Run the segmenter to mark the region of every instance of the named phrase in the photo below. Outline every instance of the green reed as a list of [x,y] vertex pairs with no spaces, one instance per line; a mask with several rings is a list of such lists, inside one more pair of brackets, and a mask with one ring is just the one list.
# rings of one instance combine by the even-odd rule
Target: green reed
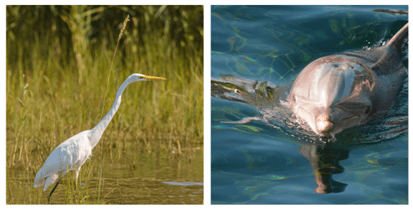
[[[67,7],[70,11],[60,8],[60,21],[66,22],[72,38],[68,39],[55,31],[57,20],[52,21],[48,34],[40,30],[33,33],[23,27],[13,32],[14,21],[22,11],[31,9],[7,6],[7,29],[6,104],[6,168],[7,174],[6,203],[11,204],[23,202],[19,197],[24,197],[23,203],[44,203],[49,189],[43,193],[41,189],[33,189],[32,182],[37,172],[53,149],[65,140],[82,131],[92,129],[111,108],[117,90],[124,80],[132,73],[139,73],[167,78],[167,81],[142,82],[131,84],[123,93],[121,106],[104,133],[99,143],[93,151],[93,156],[82,168],[80,177],[86,185],[75,191],[74,175],[66,175],[63,180],[65,203],[90,203],[90,197],[93,203],[103,203],[102,192],[103,183],[102,168],[105,160],[127,163],[133,170],[137,157],[150,151],[170,153],[175,150],[183,160],[191,161],[193,148],[203,146],[203,54],[202,43],[196,45],[186,41],[178,42],[170,38],[174,30],[167,24],[158,30],[149,26],[138,37],[141,22],[131,14],[131,22],[125,30],[116,55],[113,61],[113,69],[109,71],[117,40],[117,36],[93,40],[88,36],[93,18],[105,11],[114,8],[79,6]],[[166,9],[161,7],[148,6],[134,10],[148,9],[139,14],[154,18]],[[108,25],[103,33],[110,35],[119,34],[120,28]],[[26,185],[11,184],[11,179],[16,180],[29,181]],[[126,13],[117,20],[117,24],[122,23],[126,16]],[[97,182],[91,189],[87,183],[91,182]],[[30,37],[20,33],[32,33]],[[146,19],[148,25],[154,22]],[[177,11],[169,9],[169,14]],[[189,37],[196,35],[185,34]],[[179,47],[175,43],[181,43]]]

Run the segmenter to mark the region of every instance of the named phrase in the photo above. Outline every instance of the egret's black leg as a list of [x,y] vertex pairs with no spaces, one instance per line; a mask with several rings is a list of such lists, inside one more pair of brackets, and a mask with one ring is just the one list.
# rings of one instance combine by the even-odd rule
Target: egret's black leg
[[54,187],[51,192],[47,197],[49,202],[50,202],[50,199],[52,194],[56,188],[59,183],[61,179],[61,177]]

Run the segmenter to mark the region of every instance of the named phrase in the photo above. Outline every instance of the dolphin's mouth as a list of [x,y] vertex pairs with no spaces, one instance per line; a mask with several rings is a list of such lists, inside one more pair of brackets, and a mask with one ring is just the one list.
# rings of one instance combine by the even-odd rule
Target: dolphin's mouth
[[342,119],[342,121],[353,120],[351,119],[360,118],[362,117],[357,115],[355,116],[354,116]]
[[[315,133],[320,136],[325,137],[337,134],[338,133],[349,128],[356,126],[360,123],[360,119],[362,119],[362,116],[356,115],[351,116],[344,118],[336,120],[334,120],[327,115],[328,114],[322,114],[324,115],[319,115],[318,117],[307,119],[312,121],[309,121],[305,120],[310,126]],[[301,107],[301,111],[306,111],[303,113],[305,113],[309,115],[311,114],[306,110],[302,108]],[[316,126],[311,126],[311,125],[315,125]]]
[[360,124],[360,120],[362,117],[358,115],[354,115],[356,116],[353,116],[338,120],[339,121],[333,121],[332,124],[333,127],[328,130],[324,131],[326,132],[321,132],[320,136],[325,136],[334,135],[344,130],[351,128]]
[[306,109],[306,106],[298,105],[297,102],[304,103],[311,103],[302,97],[295,96],[293,102],[295,102],[292,106],[295,110],[295,117],[309,125],[311,131],[320,136],[324,137],[336,134],[342,131],[347,129],[358,125],[363,116],[359,114],[354,115],[354,113],[348,112],[344,110],[337,108],[330,107],[332,113],[318,114],[316,112]]
[[342,130],[350,128],[356,126],[360,124],[361,119],[363,119],[363,116],[361,115],[352,115],[354,116],[344,118],[339,120],[341,127],[343,127],[343,129]]

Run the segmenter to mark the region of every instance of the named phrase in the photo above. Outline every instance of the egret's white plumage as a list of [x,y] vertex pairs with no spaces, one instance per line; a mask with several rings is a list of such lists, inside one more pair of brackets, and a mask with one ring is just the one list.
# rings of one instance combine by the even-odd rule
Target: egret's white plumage
[[93,129],[84,131],[68,139],[55,148],[46,160],[44,164],[37,174],[35,178],[33,186],[36,188],[44,185],[43,192],[60,178],[65,175],[68,171],[72,170],[76,171],[75,177],[77,181],[79,173],[81,167],[91,155],[93,149],[99,141],[103,133],[118,109],[121,103],[121,96],[125,88],[130,84],[137,81],[158,80],[165,80],[165,78],[148,76],[140,74],[133,74],[127,78],[118,90],[115,101],[111,109],[105,116]]
[[56,182],[58,178],[64,176],[68,171],[72,170],[76,170],[76,180],[78,177],[79,171],[81,167],[84,163],[90,156],[93,148],[90,142],[90,138],[89,138],[91,131],[87,130],[80,133],[72,137],[65,141],[55,148],[46,160],[42,168],[38,172],[34,181],[33,185],[35,188],[40,187],[44,185],[43,191],[46,191],[47,188]]

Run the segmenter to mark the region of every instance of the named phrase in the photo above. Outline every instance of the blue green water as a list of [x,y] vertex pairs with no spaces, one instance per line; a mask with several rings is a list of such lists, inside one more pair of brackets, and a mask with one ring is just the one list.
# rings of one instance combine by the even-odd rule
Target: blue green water
[[[408,134],[407,129],[390,138],[383,137],[379,143],[354,145],[350,147],[327,148],[300,140],[297,135],[288,135],[280,129],[259,121],[253,121],[243,124],[227,124],[223,121],[237,121],[247,117],[258,117],[262,114],[256,107],[233,101],[211,98],[211,199],[213,204],[228,203],[253,204],[408,204]],[[376,9],[408,10],[407,6],[212,6],[211,13],[211,78],[220,78],[220,75],[232,75],[250,80],[267,81],[278,86],[284,85],[292,81],[307,64],[319,57],[340,52],[360,49],[380,44],[389,39],[407,22],[408,16],[372,11]],[[315,173],[330,174],[327,183],[333,192],[325,194],[315,193],[317,186]],[[399,103],[396,107],[407,120],[407,94],[399,96]],[[340,141],[346,141],[346,136],[342,135]],[[352,128],[348,133],[360,131]]]

